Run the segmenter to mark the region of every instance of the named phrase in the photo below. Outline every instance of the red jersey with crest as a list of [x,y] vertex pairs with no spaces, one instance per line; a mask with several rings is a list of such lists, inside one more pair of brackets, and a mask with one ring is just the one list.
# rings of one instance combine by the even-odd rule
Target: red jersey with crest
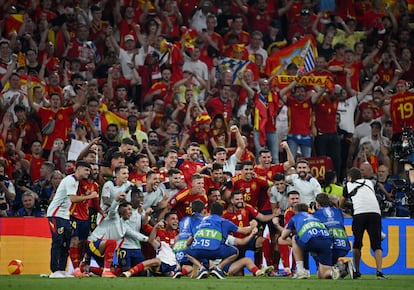
[[311,101],[309,98],[302,102],[297,101],[294,97],[288,97],[288,105],[289,127],[289,134],[293,134],[310,135],[311,133],[311,118],[312,106]]
[[269,197],[267,193],[268,187],[268,183],[265,178],[261,177],[252,178],[252,180],[247,181],[243,179],[242,175],[237,175],[232,179],[233,183],[233,190],[239,190],[243,193],[244,201],[249,204],[261,211],[271,209]]
[[136,181],[141,181],[142,183],[146,183],[146,173],[141,174],[137,173],[134,171],[129,173],[129,178],[127,179],[134,183],[138,182]]
[[[222,217],[232,222],[239,227],[245,227],[249,226],[249,222],[259,214],[259,212],[252,206],[248,204],[245,204],[244,208],[235,210],[231,212],[226,210],[223,214]],[[233,235],[238,238],[243,238],[248,235],[239,233],[234,233]]]
[[282,164],[271,164],[269,168],[267,169],[262,168],[262,166],[260,165],[256,165],[254,168],[254,172],[259,176],[265,178],[269,181],[273,181],[273,179],[274,175],[278,173],[282,173],[286,170],[284,170],[284,165]]
[[163,241],[167,243],[172,247],[175,244],[177,235],[178,235],[178,230],[168,231],[164,228],[157,230],[157,234],[156,234],[160,239],[160,241]]
[[184,176],[184,179],[188,186],[192,184],[192,177],[196,172],[204,166],[202,163],[196,161],[186,160],[179,166],[179,168],[182,172]]
[[171,208],[177,212],[178,219],[181,220],[183,217],[188,216],[192,214],[191,205],[191,203],[195,200],[200,200],[205,204],[207,204],[208,200],[206,195],[200,195],[196,194],[196,195],[191,194],[191,188],[187,188],[180,191],[170,200],[169,205]]
[[[99,196],[91,200],[85,200],[81,202],[76,203],[72,203],[70,209],[70,215],[75,218],[79,220],[89,220],[89,207],[94,208],[97,212],[101,211],[101,208],[99,204]],[[86,180],[79,180],[79,186],[76,195],[79,196],[86,196],[90,195],[93,191],[99,192],[99,187],[98,183],[94,182],[90,182]]]

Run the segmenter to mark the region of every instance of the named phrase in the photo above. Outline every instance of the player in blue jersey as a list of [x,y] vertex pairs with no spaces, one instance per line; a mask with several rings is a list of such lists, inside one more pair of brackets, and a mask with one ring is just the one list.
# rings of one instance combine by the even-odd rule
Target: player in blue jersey
[[211,207],[211,215],[202,219],[197,231],[193,237],[193,242],[187,251],[188,255],[198,260],[203,262],[205,268],[199,270],[204,272],[208,265],[208,261],[211,260],[222,259],[219,264],[212,269],[210,273],[220,279],[224,279],[224,273],[222,269],[237,258],[238,254],[238,249],[231,245],[226,244],[226,240],[230,232],[237,233],[250,234],[254,227],[255,226],[239,227],[233,223],[221,217],[223,210],[223,206],[218,202],[214,202]]
[[338,259],[347,255],[350,250],[350,245],[346,231],[344,225],[344,220],[342,210],[331,206],[331,203],[328,194],[324,193],[321,193],[316,196],[316,211],[312,214],[321,221],[328,229],[330,234],[333,239],[332,258],[332,264],[335,265],[336,263],[341,271],[341,277],[345,277],[348,273],[350,276],[353,280],[353,265],[352,260],[348,261],[343,266],[338,260]]
[[303,263],[303,252],[311,252],[315,253],[319,262],[318,271],[318,278],[327,278],[338,279],[340,275],[338,267],[332,267],[332,239],[327,228],[325,226],[319,219],[308,213],[308,204],[299,203],[294,206],[295,215],[291,219],[281,235],[281,239],[287,239],[290,235],[292,231],[296,231],[296,234],[292,240],[292,246],[297,265],[297,274],[296,278],[302,279],[307,277]]
[[181,271],[175,273],[173,277],[176,278],[184,274],[182,271],[185,268],[187,273],[191,273],[192,269],[191,263],[188,259],[186,255],[187,251],[187,242],[189,238],[195,235],[198,226],[202,220],[203,216],[203,212],[205,208],[205,204],[200,200],[196,200],[191,203],[192,214],[191,216],[187,216],[180,220],[179,225],[179,234],[173,248],[176,258],[178,262],[181,266]]

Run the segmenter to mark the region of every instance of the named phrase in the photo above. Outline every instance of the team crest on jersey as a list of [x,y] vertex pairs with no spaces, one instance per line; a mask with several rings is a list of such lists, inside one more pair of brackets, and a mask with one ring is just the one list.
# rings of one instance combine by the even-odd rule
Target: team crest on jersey
[[303,103],[302,107],[303,105],[303,108],[308,108],[308,104],[307,103]]
[[256,182],[252,182],[251,186],[252,190],[256,190],[257,186]]

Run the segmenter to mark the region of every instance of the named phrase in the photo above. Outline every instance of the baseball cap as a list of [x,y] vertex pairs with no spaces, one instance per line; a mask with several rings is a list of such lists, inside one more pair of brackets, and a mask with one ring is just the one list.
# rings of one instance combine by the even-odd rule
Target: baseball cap
[[134,41],[135,40],[133,36],[134,35],[128,34],[124,36],[124,42],[131,40]]

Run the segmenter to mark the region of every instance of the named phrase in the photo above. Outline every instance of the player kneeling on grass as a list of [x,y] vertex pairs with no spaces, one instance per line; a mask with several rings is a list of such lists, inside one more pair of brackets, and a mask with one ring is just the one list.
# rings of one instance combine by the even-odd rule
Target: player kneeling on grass
[[232,245],[226,244],[226,241],[229,233],[235,233],[250,234],[256,226],[239,227],[230,221],[220,217],[223,213],[223,206],[218,202],[214,202],[211,207],[211,215],[203,218],[194,237],[193,242],[186,253],[190,256],[201,262],[204,266],[200,268],[197,277],[198,279],[207,277],[208,273],[206,269],[208,266],[208,261],[211,260],[222,259],[220,263],[211,270],[210,273],[220,279],[224,279],[225,275],[223,269],[226,265],[236,260],[238,253],[238,249]]
[[112,203],[108,211],[108,215],[89,236],[86,251],[89,257],[93,256],[100,267],[103,267],[103,270],[99,269],[94,273],[106,278],[112,278],[118,276],[111,270],[114,253],[122,239],[127,236],[137,241],[148,241],[148,237],[132,229],[126,222],[132,216],[132,207],[130,202],[125,201],[125,193],[121,192]]
[[316,210],[312,215],[317,218],[325,225],[333,239],[332,258],[332,264],[337,265],[339,269],[341,274],[341,278],[345,278],[348,274],[352,280],[353,278],[353,263],[351,259],[345,263],[339,259],[346,256],[350,250],[350,245],[346,231],[344,225],[344,219],[343,214],[341,209],[332,206],[329,197],[326,193],[319,193],[316,197]]
[[[254,276],[263,276],[270,273],[274,270],[274,267],[272,266],[265,267],[261,269],[256,266],[254,262],[249,257],[243,257],[233,262],[229,263],[223,267],[223,271],[229,276],[237,275],[241,270],[246,267]],[[258,230],[256,226],[257,222],[254,220],[250,223],[254,227],[251,233],[247,236],[243,238],[237,238],[231,235],[227,237],[225,244],[231,246],[242,246],[248,244],[253,237],[257,234]],[[196,278],[197,279],[207,278],[208,273],[204,265],[194,258],[188,255],[187,256],[188,258],[193,264],[199,268]]]
[[[164,221],[162,219],[154,226],[149,236],[148,242],[153,246],[156,251],[156,258],[146,260],[138,264],[127,271],[121,273],[121,275],[128,278],[137,274],[145,270],[150,269],[154,273],[160,275],[168,275],[174,277],[175,273],[180,271],[180,266],[177,262],[175,255],[172,249],[169,244],[163,241],[159,241],[159,239],[156,234],[158,229],[165,227]],[[169,215],[173,214],[176,215],[175,213],[167,213],[165,217],[167,219]]]
[[338,279],[340,275],[338,267],[332,267],[332,244],[333,240],[324,224],[318,219],[308,213],[308,205],[301,203],[294,205],[295,214],[291,219],[281,235],[281,239],[286,240],[290,235],[292,231],[296,231],[296,235],[292,239],[292,244],[293,252],[297,265],[297,278],[302,279],[306,277],[305,270],[303,264],[303,252],[314,252],[319,262],[318,271],[318,278],[327,278]]

